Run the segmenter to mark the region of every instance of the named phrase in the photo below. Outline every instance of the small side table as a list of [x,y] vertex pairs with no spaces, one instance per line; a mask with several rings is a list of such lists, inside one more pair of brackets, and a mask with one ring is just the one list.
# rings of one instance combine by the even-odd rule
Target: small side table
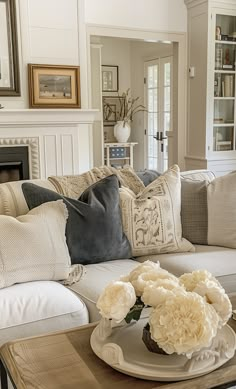
[[138,144],[137,142],[130,142],[128,143],[105,143],[104,146],[104,164],[108,166],[111,166],[122,167],[126,165],[133,167],[133,150],[134,146]]

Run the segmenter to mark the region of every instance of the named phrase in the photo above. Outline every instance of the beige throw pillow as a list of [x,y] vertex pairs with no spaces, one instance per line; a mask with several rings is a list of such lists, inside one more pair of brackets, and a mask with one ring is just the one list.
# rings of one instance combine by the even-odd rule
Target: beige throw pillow
[[236,249],[236,171],[231,173],[217,178],[210,183],[207,188],[208,219],[208,244],[232,248]]
[[120,190],[120,199],[121,203],[123,227],[132,247],[132,255],[137,256],[171,252],[194,251],[194,246],[182,237],[182,232],[180,212],[181,206],[181,185],[179,166],[175,165],[166,172],[146,187],[143,191],[136,195],[130,190],[122,187]]
[[71,263],[68,249],[66,244],[65,231],[67,216],[67,210],[62,200],[59,200],[54,202],[46,203],[32,210],[25,215],[15,218],[11,216],[0,215],[0,288],[6,287],[18,283],[39,280],[59,280],[66,279],[69,275]]
[[102,166],[100,167],[96,167],[84,173],[79,175],[57,176],[52,176],[47,179],[53,184],[57,191],[59,193],[63,195],[77,200],[80,196],[88,187],[104,178],[113,174],[117,175],[121,185],[127,187],[137,194],[146,187],[141,180],[137,175],[132,167],[128,166],[121,169],[117,169],[113,167],[107,166]]

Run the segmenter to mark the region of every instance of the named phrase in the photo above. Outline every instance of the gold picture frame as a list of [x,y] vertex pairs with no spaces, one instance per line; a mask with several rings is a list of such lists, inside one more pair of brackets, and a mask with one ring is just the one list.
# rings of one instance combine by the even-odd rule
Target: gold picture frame
[[44,65],[40,64],[28,64],[29,95],[29,104],[30,108],[80,108],[80,70],[79,66]]

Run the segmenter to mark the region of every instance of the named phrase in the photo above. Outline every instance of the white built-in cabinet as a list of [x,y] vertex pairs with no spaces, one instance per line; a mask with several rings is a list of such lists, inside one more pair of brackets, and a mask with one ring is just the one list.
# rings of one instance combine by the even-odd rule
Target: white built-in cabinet
[[215,1],[207,0],[185,0],[188,11],[188,68],[189,72],[187,102],[188,106],[187,115],[187,148],[186,165],[187,169],[207,168],[213,171],[218,175],[222,175],[236,169],[236,106],[235,102],[236,78],[235,58],[236,54],[236,0],[219,0]]

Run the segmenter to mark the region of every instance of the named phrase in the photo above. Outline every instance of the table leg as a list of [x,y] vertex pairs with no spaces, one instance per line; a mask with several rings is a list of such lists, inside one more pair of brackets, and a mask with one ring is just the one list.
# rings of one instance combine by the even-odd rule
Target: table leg
[[0,367],[1,383],[1,389],[8,389],[7,375],[6,370],[1,360],[0,361]]

